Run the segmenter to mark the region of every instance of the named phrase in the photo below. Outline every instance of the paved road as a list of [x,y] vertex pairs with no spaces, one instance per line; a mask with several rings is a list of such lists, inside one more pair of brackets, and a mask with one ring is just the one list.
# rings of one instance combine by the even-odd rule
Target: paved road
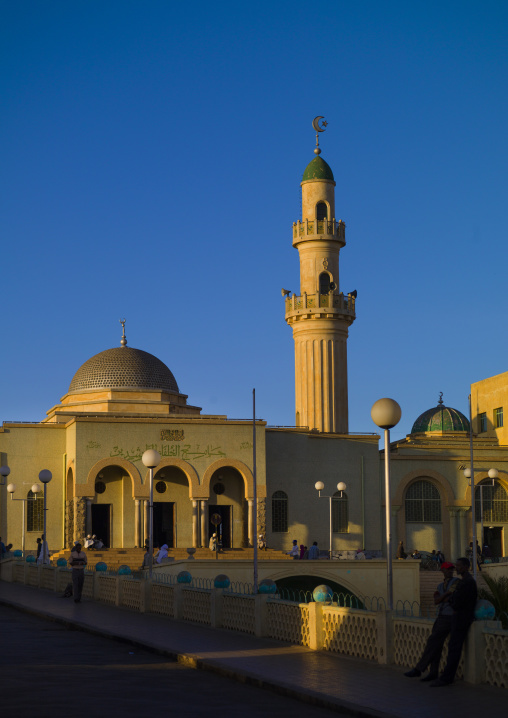
[[0,711],[3,718],[53,718],[67,715],[71,718],[110,718],[116,714],[122,718],[138,718],[142,715],[164,716],[169,714],[214,717],[241,716],[247,718],[255,716],[289,716],[296,718],[329,718],[337,713],[234,681],[205,671],[199,671],[121,642],[70,629],[54,622],[28,615],[6,606],[0,606],[0,634],[2,638],[0,656]]

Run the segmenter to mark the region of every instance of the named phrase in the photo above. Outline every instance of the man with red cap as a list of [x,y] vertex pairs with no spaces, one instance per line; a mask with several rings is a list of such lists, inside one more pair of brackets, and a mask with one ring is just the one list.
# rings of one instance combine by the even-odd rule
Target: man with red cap
[[431,634],[428,639],[422,656],[414,668],[404,674],[407,678],[420,677],[430,665],[429,674],[420,680],[425,681],[433,681],[438,678],[439,664],[444,643],[451,630],[452,624],[453,609],[449,601],[460,580],[453,576],[455,569],[455,564],[448,562],[443,562],[440,568],[444,576],[444,581],[439,584],[434,594],[434,604],[438,606],[438,614],[433,626]]

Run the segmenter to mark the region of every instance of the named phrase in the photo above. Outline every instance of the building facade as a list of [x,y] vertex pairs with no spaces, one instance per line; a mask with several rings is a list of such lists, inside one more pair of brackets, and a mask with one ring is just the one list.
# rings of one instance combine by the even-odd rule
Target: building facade
[[[203,415],[199,407],[189,405],[170,369],[159,359],[145,351],[128,347],[124,328],[119,347],[104,350],[87,361],[76,372],[65,395],[38,424],[4,423],[0,429],[0,463],[12,469],[0,492],[0,531],[3,539],[21,547],[23,529],[26,549],[33,549],[43,526],[42,498],[31,489],[41,469],[50,469],[53,478],[47,486],[47,530],[50,549],[57,550],[94,533],[111,547],[143,546],[148,533],[149,475],[140,458],[146,449],[155,448],[163,458],[154,475],[154,543],[177,547],[207,546],[212,533],[218,530],[225,547],[254,545],[256,525],[272,548],[288,550],[294,539],[308,547],[314,541],[335,551],[383,550],[385,531],[384,469],[378,434],[348,434],[347,343],[349,328],[354,321],[356,292],[343,292],[339,276],[339,252],[345,245],[345,224],[335,219],[335,180],[330,166],[316,153],[302,177],[302,218],[293,225],[293,246],[299,251],[300,287],[298,295],[285,290],[285,319],[293,331],[295,351],[295,428],[274,429],[256,421],[257,507],[254,503],[253,424],[249,421],[233,421],[222,415]],[[463,470],[470,466],[469,422],[465,416],[440,402],[417,418],[409,436],[391,445],[392,475],[391,502],[394,548],[401,539],[407,549],[442,550],[449,559],[464,553],[472,537],[471,490]],[[494,553],[503,556],[508,552],[508,437],[503,421],[503,406],[508,403],[508,377],[506,373],[472,385],[473,441],[478,528]],[[318,480],[326,485],[320,497],[314,485]],[[499,474],[493,482],[487,472],[494,467]],[[338,492],[337,482],[346,482],[346,491]],[[15,484],[14,492],[7,491],[7,484]]]

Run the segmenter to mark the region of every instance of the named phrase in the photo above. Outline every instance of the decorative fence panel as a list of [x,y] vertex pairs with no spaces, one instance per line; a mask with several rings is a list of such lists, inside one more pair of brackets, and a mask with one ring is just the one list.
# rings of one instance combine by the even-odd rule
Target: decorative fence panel
[[25,581],[25,565],[22,563],[18,563],[14,566],[13,575],[13,581],[16,582],[24,583]]
[[[393,622],[393,634],[394,664],[406,667],[410,666],[414,667],[420,658],[422,654],[429,636],[432,630],[433,623],[433,619],[413,618],[402,619],[397,617]],[[447,638],[443,648],[439,670],[442,671],[446,663],[446,659],[448,652],[448,645],[449,639]],[[456,676],[457,679],[462,679],[464,675],[464,651],[463,651],[457,671]]]
[[255,635],[256,617],[256,602],[254,597],[248,597],[237,595],[232,595],[224,594],[222,597],[222,623],[223,627],[232,630],[251,634]]
[[99,600],[109,604],[116,604],[117,582],[117,578],[110,576],[99,576],[98,580],[99,584],[99,588],[98,595]]
[[139,611],[141,609],[142,599],[141,589],[142,589],[141,583],[139,580],[129,579],[121,579],[121,604],[128,608]]
[[508,688],[508,631],[503,630],[487,632],[483,633],[485,640],[485,656],[486,682],[492,685],[503,688]]
[[211,623],[211,591],[204,589],[183,589],[182,594],[182,616],[183,620],[210,625]]
[[84,582],[82,593],[82,597],[89,599],[93,599],[94,589],[94,573],[85,571]]
[[27,569],[25,581],[27,585],[32,586],[38,586],[39,576],[39,570],[37,566],[27,565]]
[[153,613],[174,618],[175,614],[174,605],[174,588],[175,587],[163,584],[157,584],[153,583],[151,587],[151,592],[150,611]]
[[268,613],[268,635],[272,638],[305,646],[310,646],[309,611],[307,604],[296,604],[283,601],[278,600],[274,601],[269,601],[267,605]]
[[324,650],[345,655],[376,661],[378,660],[378,641],[376,613],[349,609],[344,609],[329,607],[323,607]]
[[57,569],[57,576],[56,591],[61,592],[65,591],[68,584],[72,582],[72,574],[71,569],[62,568],[64,569]]
[[41,566],[41,578],[40,587],[44,589],[50,590],[54,590],[55,584],[55,571],[56,569],[52,566]]

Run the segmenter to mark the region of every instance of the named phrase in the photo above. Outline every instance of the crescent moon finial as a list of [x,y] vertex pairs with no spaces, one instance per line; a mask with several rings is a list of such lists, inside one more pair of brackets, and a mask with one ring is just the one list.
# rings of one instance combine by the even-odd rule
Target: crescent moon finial
[[[319,147],[319,133],[325,131],[326,127],[328,123],[325,121],[323,116],[318,116],[314,118],[312,124],[313,128],[316,132],[316,147],[313,152],[317,155],[321,154],[321,150]],[[320,127],[319,121],[323,120]]]

